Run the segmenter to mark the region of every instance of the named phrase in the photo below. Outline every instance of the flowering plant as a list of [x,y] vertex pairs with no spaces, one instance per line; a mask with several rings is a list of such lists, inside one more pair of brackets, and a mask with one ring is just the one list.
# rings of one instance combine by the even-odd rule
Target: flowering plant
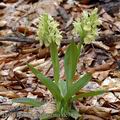
[[[74,23],[74,30],[75,30],[77,34],[79,34],[82,39],[82,41],[80,46],[76,45],[74,41],[70,43],[66,51],[64,59],[64,66],[66,78],[66,80],[60,80],[60,74],[59,76],[60,71],[59,66],[58,51],[57,49],[60,44],[60,40],[62,39],[61,32],[60,33],[57,27],[58,27],[58,23],[54,21],[52,17],[47,14],[42,15],[39,22],[37,34],[38,38],[39,38],[40,44],[44,44],[46,46],[50,48],[50,52],[54,71],[54,79],[52,80],[44,75],[32,66],[29,63],[28,65],[31,70],[36,76],[48,89],[52,94],[55,100],[56,106],[56,112],[60,117],[71,116],[75,118],[78,114],[79,115],[75,110],[72,110],[72,105],[71,103],[81,97],[86,97],[93,96],[101,94],[105,92],[104,90],[99,90],[86,92],[82,92],[82,93],[78,95],[79,90],[83,88],[91,79],[92,77],[90,73],[87,73],[83,75],[79,79],[75,81],[73,80],[76,70],[77,64],[80,54],[81,46],[84,43],[90,43],[92,39],[96,37],[97,33],[98,17],[96,9],[94,10],[93,10],[91,14],[87,13],[88,12],[83,12],[83,17],[79,20],[75,22]],[[31,99],[27,101],[32,104]],[[24,100],[26,103],[25,99],[22,99],[22,103]],[[93,22],[94,20],[94,24],[93,26]]]

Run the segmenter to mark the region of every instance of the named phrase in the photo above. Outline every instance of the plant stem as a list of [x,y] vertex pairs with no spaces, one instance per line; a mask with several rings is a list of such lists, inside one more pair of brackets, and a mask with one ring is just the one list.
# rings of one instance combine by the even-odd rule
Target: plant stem
[[79,50],[78,55],[78,60],[81,54],[82,44],[83,46],[85,35],[84,34],[80,36],[81,41],[80,42],[78,45],[78,50],[79,48],[78,52]]
[[56,84],[58,84],[59,78],[59,66],[58,53],[57,47],[56,43],[51,43],[50,46],[50,52],[53,66],[54,72],[54,79]]

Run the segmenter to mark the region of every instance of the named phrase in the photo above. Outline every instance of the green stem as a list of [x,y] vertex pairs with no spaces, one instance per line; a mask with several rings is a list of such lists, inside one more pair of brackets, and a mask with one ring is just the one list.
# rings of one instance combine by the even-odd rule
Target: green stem
[[[78,53],[78,57],[80,57],[81,53],[82,46],[84,42],[84,39],[86,35],[85,34],[83,34],[80,36],[80,43],[79,42],[78,49],[79,49],[78,51],[80,52]],[[84,33],[84,32],[83,32]]]
[[59,110],[62,117],[65,117],[66,115],[66,114],[70,108],[69,107],[68,102],[62,101],[61,100],[61,105],[60,110]]
[[59,78],[59,65],[58,54],[57,45],[55,43],[51,43],[50,46],[50,52],[53,66],[54,72],[54,79],[57,84],[58,84]]
[[61,108],[61,101],[56,101],[56,111],[59,112],[60,112]]

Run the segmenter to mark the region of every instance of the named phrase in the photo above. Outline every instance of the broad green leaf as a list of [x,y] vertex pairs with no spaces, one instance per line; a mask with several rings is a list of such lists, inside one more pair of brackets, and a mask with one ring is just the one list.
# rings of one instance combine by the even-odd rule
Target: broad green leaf
[[67,92],[67,88],[66,81],[62,80],[60,80],[58,84],[59,84],[59,88],[61,92],[61,95],[64,97],[65,96]]
[[59,72],[59,66],[58,53],[57,47],[56,43],[51,43],[50,46],[50,52],[53,65],[54,73],[54,79],[56,83],[59,81],[59,74],[60,70]]
[[67,83],[68,86],[66,87],[70,87],[71,86],[73,79],[75,73],[78,60],[78,50],[77,45],[73,42],[72,42],[67,49],[65,56],[64,63],[65,68],[65,72]]
[[41,106],[43,104],[41,102],[35,99],[29,98],[16,98],[18,99],[13,99],[12,102],[16,103],[20,103],[27,104],[32,106],[37,107]]
[[61,96],[60,90],[56,84],[51,80],[46,77],[36,69],[29,64],[28,65],[31,70],[36,76],[39,80],[40,78],[40,80],[50,91],[57,101],[60,101],[62,99]]
[[90,73],[86,73],[86,74],[81,77],[83,78],[81,78],[73,84],[72,85],[69,91],[68,90],[68,95],[67,93],[66,99],[68,99],[74,95],[82,88],[89,82],[92,77]]
[[105,90],[95,90],[97,91],[92,91],[79,94],[81,95],[76,95],[76,96],[71,99],[73,100],[77,100],[79,98],[86,97],[90,97],[99,95],[104,93],[108,91]]

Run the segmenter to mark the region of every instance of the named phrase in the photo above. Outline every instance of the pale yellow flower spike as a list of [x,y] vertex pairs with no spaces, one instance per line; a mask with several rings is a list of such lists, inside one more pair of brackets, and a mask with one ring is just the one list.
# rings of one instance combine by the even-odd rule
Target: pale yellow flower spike
[[39,23],[37,32],[37,36],[39,40],[41,45],[43,45],[43,43],[46,47],[50,46],[51,43],[57,43],[55,44],[59,46],[60,44],[60,42],[62,38],[61,33],[58,29],[57,27],[60,25],[55,21],[54,20],[51,16],[46,13],[42,15],[41,15],[39,19]]
[[97,13],[98,9],[96,8],[90,13],[86,12],[88,11],[83,11],[82,16],[82,17],[78,19],[73,23],[74,27],[74,32],[79,35],[85,44],[88,44],[95,40],[96,36],[97,38],[98,32],[97,26],[101,24],[100,23],[99,17]]

